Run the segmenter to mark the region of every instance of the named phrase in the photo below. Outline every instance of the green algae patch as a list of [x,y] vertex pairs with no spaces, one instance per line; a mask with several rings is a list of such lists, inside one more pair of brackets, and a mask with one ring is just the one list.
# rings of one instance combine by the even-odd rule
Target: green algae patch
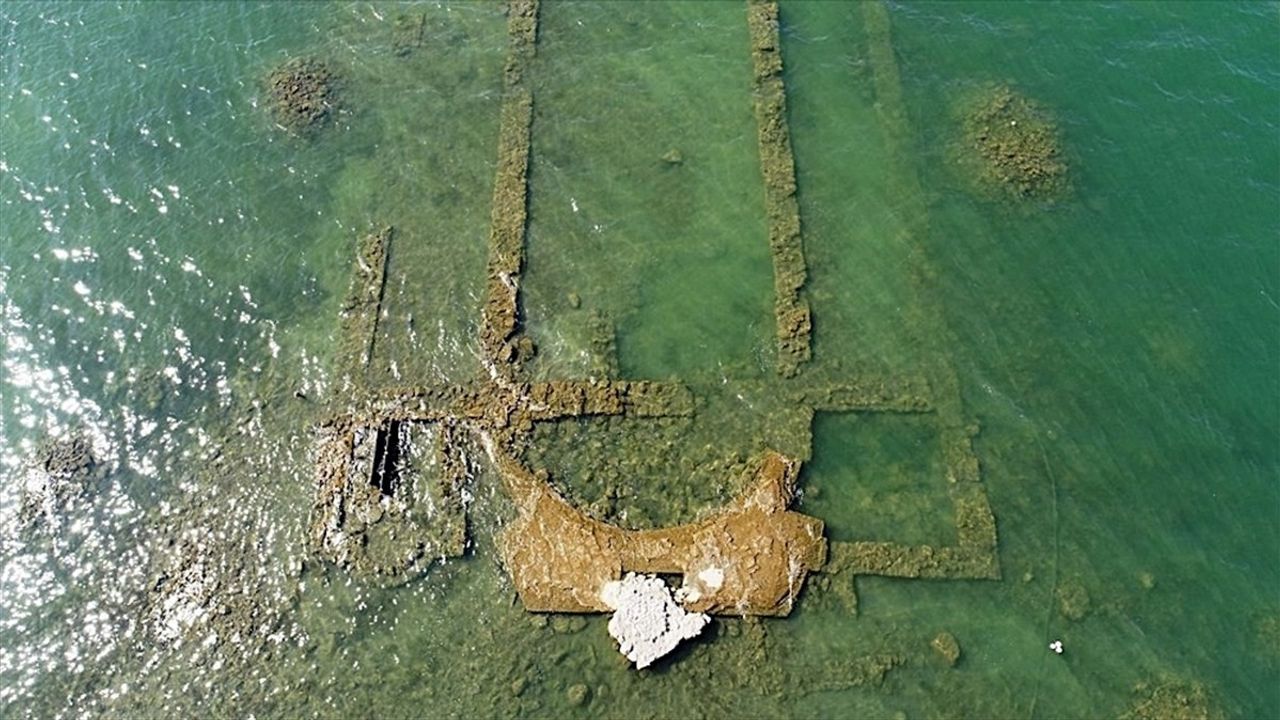
[[956,638],[949,632],[944,631],[936,635],[930,644],[936,655],[944,661],[948,667],[954,667],[960,659],[962,652],[961,648]]
[[1008,85],[999,85],[985,90],[963,104],[963,141],[960,161],[988,193],[1016,199],[1052,199],[1067,190],[1068,166],[1063,156],[1060,131],[1046,110]]
[[1272,613],[1261,616],[1255,620],[1254,625],[1256,631],[1255,641],[1261,652],[1270,664],[1280,664],[1280,613],[1272,611]]
[[1214,702],[1205,686],[1201,682],[1162,678],[1159,682],[1139,684],[1135,690],[1139,698],[1130,709],[1120,716],[1121,720],[1220,720],[1226,716]]
[[391,42],[392,52],[399,57],[405,57],[422,47],[424,43],[426,24],[426,12],[412,12],[397,15],[392,24],[392,38]]
[[340,107],[340,97],[337,74],[325,63],[315,58],[301,57],[291,59],[270,71],[265,78],[269,101],[268,108],[276,124],[290,133],[299,136],[309,136],[325,126]]

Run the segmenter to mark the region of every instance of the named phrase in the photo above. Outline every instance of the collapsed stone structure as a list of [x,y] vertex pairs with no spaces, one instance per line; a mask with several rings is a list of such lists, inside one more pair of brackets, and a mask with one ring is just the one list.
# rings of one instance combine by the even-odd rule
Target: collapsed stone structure
[[91,439],[83,431],[74,431],[64,436],[45,438],[37,448],[35,455],[20,474],[21,487],[18,516],[19,522],[23,527],[33,527],[42,522],[56,526],[60,523],[63,512],[72,501],[88,492],[93,484],[105,477],[109,468],[95,454]]
[[[521,462],[535,424],[587,417],[658,418],[688,417],[697,411],[696,393],[682,383],[605,379],[530,382],[522,369],[533,347],[520,330],[520,298],[527,219],[528,175],[534,95],[526,76],[537,46],[537,0],[513,0],[508,6],[509,56],[506,64],[485,293],[478,336],[484,373],[470,382],[449,387],[371,386],[367,381],[381,309],[393,229],[376,230],[359,241],[351,292],[343,308],[338,384],[352,401],[335,409],[317,430],[317,490],[310,531],[314,551],[362,576],[393,583],[409,579],[436,560],[462,554],[466,547],[466,485],[472,471],[468,457],[482,450],[499,473],[517,516],[500,533],[498,550],[522,603],[529,611],[586,613],[618,610],[619,583],[664,583],[642,575],[675,574],[681,577],[672,601],[683,612],[738,616],[786,616],[792,609],[810,573],[818,571],[843,582],[836,590],[856,608],[853,578],[861,574],[943,578],[998,578],[995,525],[971,443],[977,428],[960,418],[958,381],[948,365],[934,377],[834,379],[819,372],[802,372],[811,355],[811,312],[803,291],[806,275],[794,165],[787,125],[776,2],[747,3],[768,237],[775,268],[776,377],[761,388],[787,403],[787,418],[804,426],[802,441],[783,452],[767,451],[754,459],[745,489],[729,504],[686,525],[648,530],[627,530],[590,516],[556,491],[544,473]],[[810,453],[809,426],[819,412],[888,412],[916,414],[936,424],[943,440],[948,488],[955,510],[957,544],[941,547],[873,541],[827,543],[822,520],[790,510],[800,466]],[[877,87],[896,88],[895,67],[875,67]],[[619,630],[634,647],[666,648],[667,634],[649,635],[650,647]],[[643,606],[671,617],[684,618],[650,597]],[[648,649],[632,659],[653,659]]]

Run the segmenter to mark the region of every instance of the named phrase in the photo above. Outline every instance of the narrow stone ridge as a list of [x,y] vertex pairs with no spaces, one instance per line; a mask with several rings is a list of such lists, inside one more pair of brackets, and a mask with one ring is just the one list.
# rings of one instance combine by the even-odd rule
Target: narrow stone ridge
[[355,267],[349,291],[342,310],[341,335],[339,354],[344,370],[354,375],[368,366],[372,357],[384,292],[387,261],[393,230],[389,225],[359,239]]
[[527,221],[527,176],[530,150],[533,97],[525,82],[527,67],[535,54],[539,0],[512,0],[508,6],[508,55],[504,71],[504,94],[499,135],[499,155],[493,197],[487,284],[481,331],[481,346],[491,373],[500,374],[506,379],[514,378],[521,358],[516,340],[519,316],[519,281],[524,262],[525,233]]
[[785,377],[795,376],[811,356],[811,315],[808,302],[801,294],[807,275],[796,190],[795,166],[787,121],[777,2],[751,0],[746,4],[754,70],[754,93],[760,157],[764,183],[770,250],[774,266],[776,331],[778,346],[778,372]]

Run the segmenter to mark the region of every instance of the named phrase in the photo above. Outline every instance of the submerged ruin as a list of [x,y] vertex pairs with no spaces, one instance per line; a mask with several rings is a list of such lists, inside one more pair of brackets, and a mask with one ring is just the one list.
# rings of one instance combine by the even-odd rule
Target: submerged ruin
[[[371,366],[395,236],[391,228],[376,229],[358,239],[351,289],[342,311],[336,383],[339,399],[316,431],[316,491],[310,531],[312,550],[359,577],[390,584],[408,581],[435,562],[464,554],[467,548],[467,508],[475,462],[485,457],[517,511],[498,537],[498,551],[523,607],[532,612],[577,613],[620,612],[619,588],[662,584],[671,595],[660,603],[648,589],[615,631],[630,658],[644,665],[699,628],[705,615],[781,617],[793,611],[811,573],[823,573],[826,586],[856,612],[855,576],[874,575],[915,578],[998,578],[995,524],[971,443],[977,427],[962,418],[955,374],[947,367],[935,377],[838,377],[805,368],[811,356],[812,325],[794,160],[789,140],[777,5],[771,1],[746,3],[767,234],[774,269],[775,375],[752,390],[775,403],[790,430],[770,433],[770,448],[744,461],[738,495],[724,506],[675,527],[629,530],[590,515],[558,492],[546,471],[528,465],[529,450],[536,426],[593,417],[632,420],[694,417],[712,389],[672,381],[618,380],[616,363],[606,363],[599,378],[533,381],[524,367],[535,348],[523,334],[520,295],[525,256],[534,89],[528,78],[537,45],[538,2],[514,0],[508,6],[508,38],[485,289],[476,337],[484,372],[470,381],[446,386],[426,386],[387,377]],[[788,508],[797,495],[800,466],[812,456],[811,426],[817,413],[884,413],[916,414],[940,433],[947,469],[944,482],[954,507],[956,543],[948,546],[908,545],[886,541],[829,542],[821,519]],[[674,617],[688,626],[673,634],[647,632]]]

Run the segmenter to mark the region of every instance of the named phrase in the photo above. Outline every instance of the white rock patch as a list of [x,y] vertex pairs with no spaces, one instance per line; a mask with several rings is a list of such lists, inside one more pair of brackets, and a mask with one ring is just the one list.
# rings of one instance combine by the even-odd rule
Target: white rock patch
[[722,587],[724,580],[724,573],[723,569],[716,567],[710,567],[700,571],[697,575],[697,579],[709,589],[713,591],[718,590]]
[[608,632],[618,641],[620,652],[635,664],[637,670],[646,667],[670,652],[684,640],[697,636],[711,619],[704,613],[688,613],[674,601],[667,585],[659,578],[628,573],[623,580],[607,583],[602,589],[600,598],[616,610],[608,625]]
[[724,570],[719,567],[711,566],[700,571],[691,578],[686,576],[684,585],[676,590],[674,596],[676,601],[680,603],[693,603],[699,601],[705,594],[713,594],[723,586],[724,578]]

